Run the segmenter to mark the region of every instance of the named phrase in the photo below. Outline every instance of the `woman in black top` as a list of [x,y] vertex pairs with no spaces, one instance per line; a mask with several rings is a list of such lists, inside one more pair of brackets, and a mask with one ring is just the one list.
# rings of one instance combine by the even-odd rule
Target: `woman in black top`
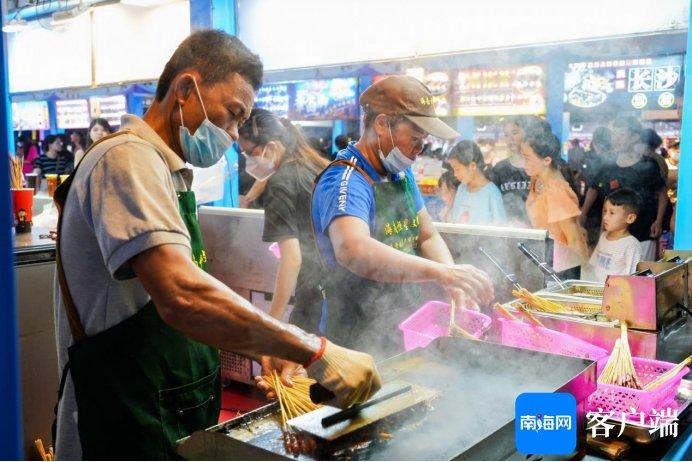
[[64,144],[61,137],[56,135],[48,135],[44,142],[44,154],[34,160],[34,173],[38,174],[41,178],[45,178],[45,174],[56,174],[60,175],[72,173],[73,165],[73,161],[68,152],[63,150]]
[[320,279],[321,267],[312,232],[310,217],[310,196],[315,178],[328,163],[305,140],[300,131],[287,120],[279,118],[270,112],[262,109],[254,109],[249,119],[239,130],[239,144],[247,162],[246,171],[260,181],[266,181],[266,188],[263,194],[265,217],[263,240],[267,242],[279,242],[281,255],[270,313],[274,317],[280,320],[295,288],[295,304],[289,322],[316,334],[321,315],[322,296],[315,283]]
[[506,118],[503,122],[506,142],[510,153],[510,157],[501,161],[494,166],[490,172],[490,180],[495,183],[501,192],[509,226],[530,227],[525,204],[530,190],[530,179],[524,169],[524,160],[521,153],[520,147],[524,139],[524,133],[520,124],[523,116]]

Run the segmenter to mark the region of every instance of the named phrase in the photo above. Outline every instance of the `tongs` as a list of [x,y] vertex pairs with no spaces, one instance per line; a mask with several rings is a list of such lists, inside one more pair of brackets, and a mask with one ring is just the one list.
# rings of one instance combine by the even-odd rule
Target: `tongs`
[[541,261],[539,256],[520,242],[517,246],[521,252],[525,255],[542,271],[544,275],[550,277],[563,289],[567,288],[565,284],[562,281],[557,275],[553,268],[549,266],[546,262]]
[[522,286],[519,283],[517,278],[515,274],[507,272],[493,256],[486,251],[483,247],[479,247],[479,251],[488,258],[501,273],[513,286],[517,290],[521,290]]

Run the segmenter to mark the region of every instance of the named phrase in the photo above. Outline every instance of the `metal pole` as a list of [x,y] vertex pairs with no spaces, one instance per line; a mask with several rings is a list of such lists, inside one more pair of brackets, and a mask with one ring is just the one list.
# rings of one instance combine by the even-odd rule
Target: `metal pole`
[[[7,66],[6,37],[5,33],[0,33],[0,48],[2,55],[0,62],[0,100],[3,108],[0,112],[0,372],[0,444],[0,460],[23,460],[21,405],[19,369],[17,307],[16,303],[12,227],[12,219],[10,197],[9,166],[7,159],[11,139],[8,127],[11,121]],[[3,6],[0,10],[0,24],[4,24],[5,11]]]
[[[683,105],[681,135],[681,142],[678,187],[674,244],[676,250],[692,250],[692,233],[690,229],[692,222],[692,109]],[[687,52],[685,56],[684,87],[684,94],[688,99],[692,94],[692,66],[690,62],[689,52],[692,48],[692,36],[688,28],[687,41]],[[692,21],[692,4],[689,13]]]

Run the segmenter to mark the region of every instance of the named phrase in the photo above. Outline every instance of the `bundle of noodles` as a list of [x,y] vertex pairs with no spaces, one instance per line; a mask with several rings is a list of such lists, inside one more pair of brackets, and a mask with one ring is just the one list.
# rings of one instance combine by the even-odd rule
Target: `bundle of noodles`
[[19,156],[9,156],[10,166],[10,187],[13,189],[18,189],[23,188],[24,184],[24,179],[22,167],[23,165],[23,157]]
[[636,389],[642,389],[641,383],[636,373],[633,363],[627,336],[627,326],[624,320],[621,324],[621,337],[617,340],[607,363],[598,379],[599,383],[616,385]]
[[291,419],[312,411],[318,409],[320,406],[311,402],[309,390],[311,385],[315,383],[315,380],[306,377],[296,376],[292,377],[293,387],[286,386],[281,382],[280,375],[274,370],[271,375],[266,375],[262,377],[270,386],[272,390],[276,395],[280,405],[282,425],[285,429],[287,421]]

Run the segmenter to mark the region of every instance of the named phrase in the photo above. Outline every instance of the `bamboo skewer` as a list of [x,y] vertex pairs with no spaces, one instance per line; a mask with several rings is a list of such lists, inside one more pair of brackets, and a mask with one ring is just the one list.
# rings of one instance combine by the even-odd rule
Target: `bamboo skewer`
[[545,325],[521,304],[520,303],[517,307],[518,311],[520,311],[523,315],[527,317],[529,321],[532,325],[545,328]]
[[495,303],[493,307],[495,309],[501,313],[506,319],[514,321],[517,321],[522,322],[499,303]]
[[627,336],[627,327],[626,322],[621,321],[621,334],[619,339],[617,339],[615,345],[606,365],[598,379],[598,383],[611,384],[636,389],[642,389],[641,383],[634,367]]
[[449,335],[455,337],[461,337],[473,340],[478,340],[467,331],[456,324],[456,304],[453,298],[450,305],[450,316]]
[[54,455],[52,446],[49,446],[48,452],[45,449],[42,440],[37,438],[34,443],[40,456],[42,461],[50,461],[54,460]]
[[282,426],[285,428],[289,420],[319,408],[320,406],[313,403],[309,397],[309,387],[316,382],[306,377],[296,376],[292,377],[293,387],[288,387],[283,384],[278,373],[274,370],[271,375],[262,377],[270,386],[276,395],[280,407]]
[[9,156],[10,168],[10,187],[13,189],[18,189],[23,188],[24,184],[23,167],[23,156]]
[[691,355],[668,371],[660,376],[656,379],[649,383],[643,389],[647,391],[657,388],[662,385],[667,381],[681,372],[688,364],[692,363],[692,355]]

